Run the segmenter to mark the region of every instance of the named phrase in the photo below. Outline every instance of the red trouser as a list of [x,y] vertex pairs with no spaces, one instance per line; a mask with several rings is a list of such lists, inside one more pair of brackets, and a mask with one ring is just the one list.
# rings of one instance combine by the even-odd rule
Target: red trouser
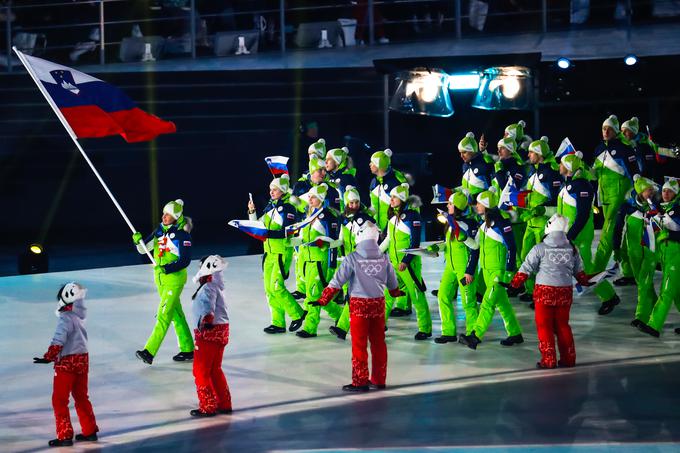
[[352,341],[352,385],[357,386],[365,386],[369,384],[367,340],[370,341],[372,361],[372,375],[369,381],[377,385],[384,385],[386,381],[387,363],[387,348],[385,342],[385,297],[367,299],[350,297],[350,329]]
[[540,363],[543,367],[550,368],[556,367],[558,363],[556,358],[555,341],[556,335],[560,356],[559,365],[569,367],[574,367],[576,356],[573,336],[569,323],[569,317],[572,300],[572,287],[554,287],[536,284],[534,289],[535,315],[539,344],[539,348],[542,358]]
[[[223,354],[226,344],[221,341],[210,341],[203,338],[201,334],[196,331],[196,335],[193,370],[199,403],[199,411],[206,413],[214,413],[218,410],[232,410],[231,396],[226,378],[222,370],[222,364]],[[214,329],[219,329],[225,326],[227,330],[226,335],[228,339],[228,324],[224,325],[215,326]]]
[[73,428],[70,420],[69,403],[69,397],[72,393],[75,403],[75,407],[83,435],[88,436],[98,432],[95,417],[91,403],[88,396],[88,372],[78,374],[64,371],[59,369],[55,369],[53,385],[52,403],[55,417],[57,438],[61,440],[69,439],[73,439]]

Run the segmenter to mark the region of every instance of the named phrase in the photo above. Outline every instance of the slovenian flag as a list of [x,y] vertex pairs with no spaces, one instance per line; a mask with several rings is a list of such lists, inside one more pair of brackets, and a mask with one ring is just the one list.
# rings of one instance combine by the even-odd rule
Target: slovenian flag
[[120,135],[128,142],[150,141],[161,134],[177,132],[174,123],[165,121],[138,108],[133,101],[117,88],[103,81],[74,69],[22,53],[15,48],[17,53],[43,94],[54,108],[59,110],[77,138],[93,138]]
[[323,208],[320,207],[315,209],[308,217],[301,221],[291,225],[285,227],[285,233],[287,237],[297,235],[300,230],[310,224],[323,212]]
[[656,252],[655,241],[655,233],[653,223],[647,220],[646,219],[645,224],[642,232],[641,245],[647,248],[652,252]]
[[527,207],[528,199],[531,190],[520,190],[516,187],[512,178],[508,178],[506,185],[499,198],[499,205],[507,210],[512,207],[525,208]]
[[576,154],[576,149],[570,141],[568,137],[565,137],[562,141],[556,153],[556,159],[559,159],[566,155],[571,154]]
[[265,241],[268,237],[268,231],[263,222],[259,221],[245,220],[233,220],[228,223],[229,225],[236,228],[241,231],[261,241]]
[[453,189],[447,188],[441,185],[437,184],[432,186],[433,192],[433,199],[431,202],[431,204],[447,203],[449,198],[453,192]]
[[270,156],[265,158],[265,161],[274,177],[279,176],[283,174],[289,174],[287,163],[289,159],[288,157],[280,156]]

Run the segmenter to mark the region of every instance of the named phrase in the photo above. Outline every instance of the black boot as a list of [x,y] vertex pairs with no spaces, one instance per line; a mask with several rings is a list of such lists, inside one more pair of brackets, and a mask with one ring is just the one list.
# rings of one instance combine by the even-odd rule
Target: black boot
[[505,339],[500,341],[500,344],[504,346],[512,346],[516,344],[520,344],[524,342],[523,335],[519,334],[517,335],[510,336]]
[[475,350],[476,350],[477,346],[481,343],[481,341],[476,335],[474,331],[472,331],[470,335],[465,335],[461,334],[459,338],[460,343],[465,345],[469,348]]
[[437,289],[433,290],[432,289],[431,294],[436,297],[438,296],[438,294],[439,290]]
[[218,409],[217,412],[219,414],[228,415],[233,413],[233,409]]
[[264,332],[270,334],[274,334],[285,333],[286,331],[285,327],[280,327],[273,325],[271,325],[263,329]]
[[51,447],[72,446],[73,444],[73,440],[71,439],[62,439],[64,440],[57,439],[53,439],[48,442],[48,445]]
[[403,317],[408,316],[412,314],[412,309],[408,309],[406,310],[399,308],[393,308],[390,314],[390,317]]
[[458,341],[458,340],[457,336],[447,336],[443,335],[434,339],[435,343],[442,344],[448,343],[451,342],[453,343]]
[[375,390],[382,390],[386,388],[386,385],[384,384],[375,384],[371,382],[369,382],[369,388]]
[[648,325],[644,323],[640,323],[638,327],[638,329],[642,332],[654,337],[659,338],[660,336],[660,332]]
[[141,350],[136,351],[136,354],[137,358],[150,365],[152,364],[154,357],[150,352],[145,349]]
[[297,300],[302,299],[305,297],[305,294],[301,292],[296,290],[290,294]]
[[369,391],[369,387],[368,385],[362,386],[355,386],[352,384],[347,384],[349,385],[344,385],[342,388],[343,391],[350,392],[365,392]]
[[300,330],[296,332],[296,336],[300,337],[301,338],[312,338],[317,336],[317,334],[311,334],[304,330]]
[[626,286],[632,286],[636,285],[635,279],[632,277],[621,277],[613,282],[614,285],[617,286],[621,287]]
[[90,435],[78,434],[75,436],[75,440],[78,441],[97,441],[98,439],[96,432]]
[[525,293],[520,296],[519,295],[519,300],[523,302],[533,302],[533,294]]
[[202,412],[200,409],[195,409],[190,411],[190,415],[194,417],[212,417],[216,415],[216,413],[215,412],[211,413]]
[[194,357],[194,352],[192,351],[190,352],[179,352],[177,355],[173,356],[173,361],[179,362],[192,361],[193,361]]
[[598,310],[598,314],[601,315],[606,315],[612,312],[615,306],[619,304],[620,303],[620,299],[616,294],[614,297],[602,303],[600,308]]
[[633,327],[640,328],[643,323],[638,319],[636,318],[632,320],[630,324]]
[[414,339],[419,341],[424,340],[431,337],[433,335],[430,333],[420,332],[420,331],[415,334]]
[[296,331],[302,326],[304,319],[305,318],[300,318],[296,320],[294,320],[291,322],[288,330],[291,332],[295,332]]
[[675,328],[674,330],[675,334],[680,335],[680,328]]
[[329,326],[329,331],[339,339],[344,340],[346,339],[347,332],[344,330],[336,326]]

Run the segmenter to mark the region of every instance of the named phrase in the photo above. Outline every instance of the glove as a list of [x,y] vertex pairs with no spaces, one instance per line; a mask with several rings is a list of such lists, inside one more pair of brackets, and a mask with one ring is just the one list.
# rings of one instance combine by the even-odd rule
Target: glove
[[142,234],[140,232],[136,232],[132,235],[132,239],[134,244],[138,244],[143,238]]
[[508,296],[511,297],[516,297],[522,291],[521,288],[515,288],[511,286],[508,283],[507,291],[506,291]]
[[392,297],[401,297],[406,295],[406,293],[398,288],[394,288],[396,289],[389,290],[389,295]]
[[427,251],[432,252],[439,252],[440,250],[439,245],[435,244],[432,244],[426,248]]
[[210,330],[215,326],[213,324],[214,320],[214,316],[210,314],[203,317],[199,325],[199,331],[203,331]]
[[502,281],[504,283],[508,283],[512,282],[514,275],[515,277],[515,272],[509,271],[507,271],[501,276],[500,281]]
[[544,206],[537,206],[533,208],[532,207],[531,212],[533,217],[537,217],[545,215],[546,210]]
[[34,357],[33,359],[33,363],[36,364],[43,364],[50,363],[51,361],[51,360],[44,358],[38,357]]

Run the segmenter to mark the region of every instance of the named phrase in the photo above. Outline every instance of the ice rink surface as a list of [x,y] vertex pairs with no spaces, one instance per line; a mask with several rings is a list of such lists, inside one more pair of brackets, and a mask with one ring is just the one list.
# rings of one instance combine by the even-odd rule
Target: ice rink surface
[[[680,325],[680,316],[673,307],[661,339],[650,338],[630,326],[636,301],[635,287],[617,288],[623,302],[608,316],[597,316],[598,301],[592,293],[576,299],[571,312],[578,362],[577,368],[540,371],[533,368],[539,357],[532,311],[517,299],[512,299],[527,341],[510,349],[497,344],[506,335],[499,314],[476,352],[457,343],[440,345],[431,341],[415,342],[415,317],[391,319],[388,333],[388,390],[356,395],[345,394],[339,387],[350,382],[350,336],[344,343],[327,332],[332,321],[322,315],[318,338],[300,339],[293,334],[267,335],[261,330],[270,323],[262,285],[260,256],[231,257],[225,277],[232,335],[222,363],[230,385],[235,413],[197,421],[188,415],[197,402],[190,363],[173,363],[172,356],[179,351],[172,328],[151,367],[136,359],[134,351],[142,348],[153,325],[158,299],[152,280],[152,267],[144,265],[0,278],[0,336],[2,343],[0,410],[0,451],[22,452],[46,450],[47,441],[55,437],[51,405],[52,365],[34,365],[31,358],[45,353],[55,328],[56,293],[61,284],[75,279],[90,289],[87,300],[90,359],[90,395],[100,429],[99,443],[77,445],[69,450],[146,451],[344,451],[356,449],[379,451],[581,452],[602,451],[633,452],[680,451],[680,338],[672,330]],[[440,333],[437,301],[428,291],[438,287],[442,260],[428,259],[424,267],[435,337]],[[182,296],[185,313],[190,314],[190,298],[196,286],[189,281]],[[75,433],[80,432],[75,411],[71,410]],[[465,324],[458,304],[459,333]],[[188,270],[191,277],[198,268],[195,261]]]

